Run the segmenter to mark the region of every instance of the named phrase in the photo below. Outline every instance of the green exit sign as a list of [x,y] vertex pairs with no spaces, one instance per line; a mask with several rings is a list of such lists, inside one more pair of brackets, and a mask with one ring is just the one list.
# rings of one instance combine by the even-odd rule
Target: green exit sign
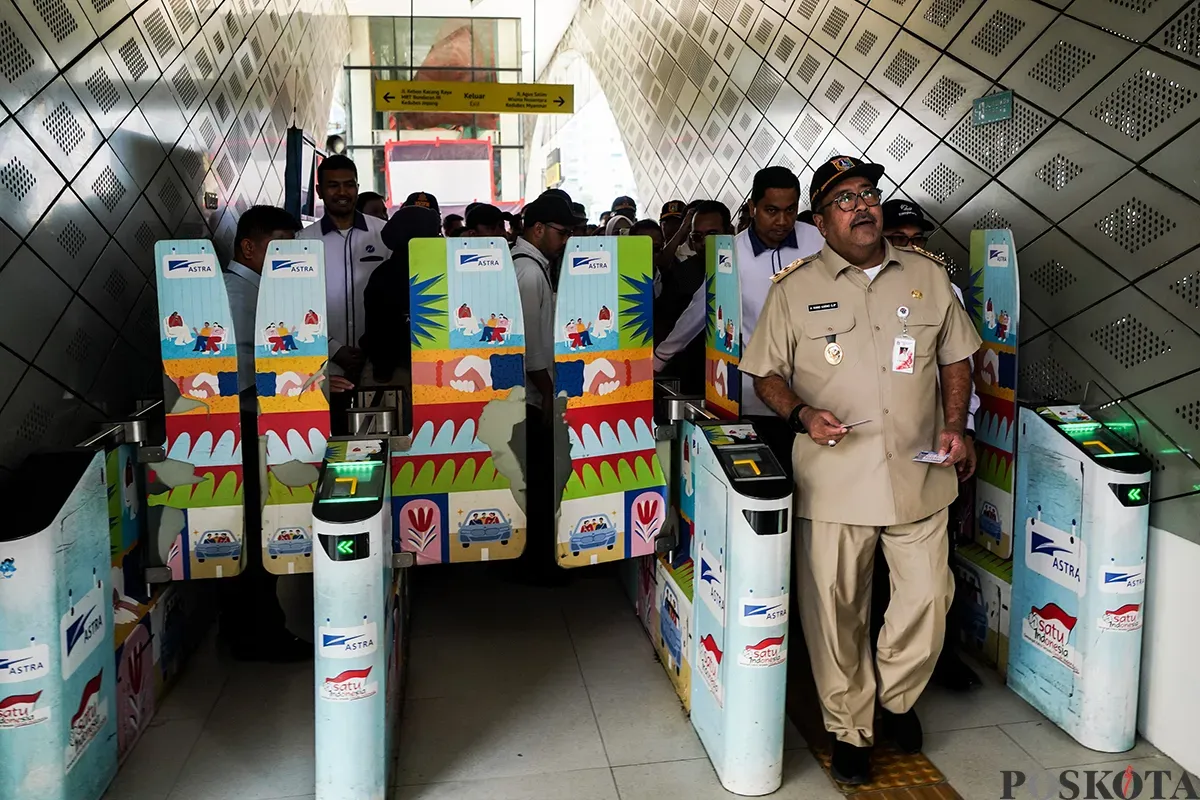
[[339,554],[345,556],[353,556],[354,552],[354,542],[350,539],[344,539],[338,542],[337,541],[336,549]]
[[1005,91],[978,98],[973,101],[972,126],[981,126],[1011,119],[1013,114],[1013,91]]

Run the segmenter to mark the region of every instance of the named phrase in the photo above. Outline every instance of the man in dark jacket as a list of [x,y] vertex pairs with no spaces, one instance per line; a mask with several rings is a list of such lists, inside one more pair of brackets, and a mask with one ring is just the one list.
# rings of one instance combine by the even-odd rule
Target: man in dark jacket
[[416,205],[403,207],[395,213],[382,230],[381,237],[393,254],[372,273],[364,293],[365,333],[360,340],[360,346],[373,369],[377,382],[387,382],[397,369],[411,370],[409,267],[409,242],[417,238],[435,238],[441,236],[441,223],[437,211]]

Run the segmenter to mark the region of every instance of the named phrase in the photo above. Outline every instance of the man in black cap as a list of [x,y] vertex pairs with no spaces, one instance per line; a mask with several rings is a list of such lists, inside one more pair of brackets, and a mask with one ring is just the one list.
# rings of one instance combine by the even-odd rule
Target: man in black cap
[[613,202],[611,210],[611,215],[620,215],[626,217],[632,222],[637,221],[637,206],[635,201],[630,196],[619,196]]
[[470,231],[470,235],[481,237],[497,237],[502,238],[506,236],[505,222],[512,217],[493,205],[481,203],[472,203],[466,207],[465,227]]
[[[740,371],[753,377],[754,392],[797,434],[791,450],[796,491],[796,580],[801,620],[826,727],[833,737],[831,772],[846,785],[868,783],[877,703],[883,707],[882,734],[905,752],[919,752],[924,738],[914,707],[929,680],[942,646],[954,582],[948,565],[947,508],[955,498],[966,452],[963,439],[971,386],[970,360],[982,342],[954,294],[943,264],[915,251],[894,248],[883,236],[880,181],[884,167],[837,155],[817,168],[809,193],[814,220],[826,244],[817,254],[796,260],[775,275],[755,331],[741,359]],[[880,541],[890,569],[892,594],[873,658],[870,645],[869,614],[875,547]]]
[[674,239],[683,224],[687,208],[683,202],[678,200],[672,200],[664,204],[661,211],[659,221],[665,241],[669,242]]
[[554,351],[554,320],[553,265],[563,252],[569,237],[580,220],[572,211],[569,203],[560,196],[546,193],[527,205],[523,212],[523,232],[512,246],[512,257],[522,304],[525,338],[526,397],[526,492],[527,546],[531,552],[526,561],[535,579],[548,583],[563,579],[554,554],[553,448],[547,446],[553,422],[555,396],[553,377]]
[[417,191],[410,194],[403,203],[401,207],[408,207],[412,206],[431,209],[435,212],[440,214],[440,210],[437,199],[434,195],[424,192]]

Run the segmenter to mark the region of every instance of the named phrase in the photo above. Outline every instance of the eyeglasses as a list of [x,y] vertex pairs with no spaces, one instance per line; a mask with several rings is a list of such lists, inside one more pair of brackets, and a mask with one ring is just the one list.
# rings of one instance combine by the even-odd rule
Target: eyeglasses
[[889,242],[896,247],[925,247],[928,242],[928,238],[924,235],[908,236],[901,234],[891,234],[886,236]]
[[564,227],[555,224],[549,223],[543,223],[545,227],[555,231],[561,235],[566,235],[570,233],[570,230]]
[[709,236],[720,235],[722,231],[692,231],[688,238],[694,243],[699,243],[704,241]]
[[880,205],[882,194],[878,188],[872,187],[857,193],[850,191],[840,193],[821,206],[820,210],[836,204],[841,211],[848,212],[853,211],[857,206],[857,201],[860,197],[866,207],[874,207]]

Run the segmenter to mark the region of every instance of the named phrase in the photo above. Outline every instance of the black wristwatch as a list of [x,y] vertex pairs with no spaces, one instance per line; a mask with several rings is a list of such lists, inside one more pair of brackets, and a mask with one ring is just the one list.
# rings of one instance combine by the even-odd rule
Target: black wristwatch
[[807,435],[808,431],[801,418],[801,411],[809,406],[801,401],[791,412],[787,420],[789,428],[795,433]]

